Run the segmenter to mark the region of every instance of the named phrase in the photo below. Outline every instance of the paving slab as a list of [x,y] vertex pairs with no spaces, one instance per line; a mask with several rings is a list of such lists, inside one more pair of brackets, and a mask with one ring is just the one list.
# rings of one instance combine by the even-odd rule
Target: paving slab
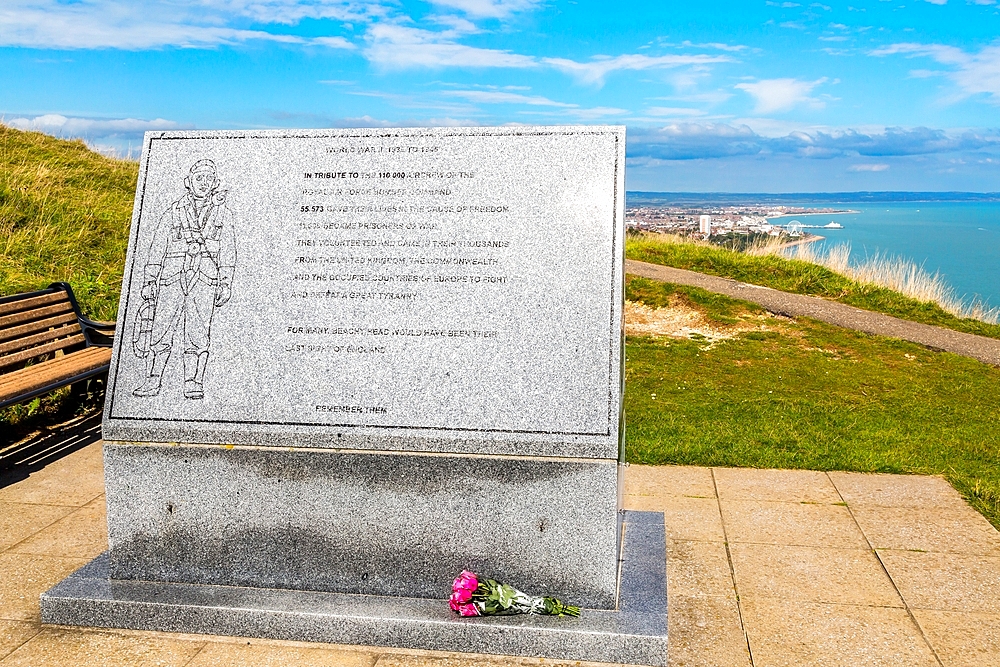
[[907,605],[912,609],[926,609],[1000,614],[1000,557],[994,557],[960,554],[910,551],[877,550],[879,557]]
[[713,477],[713,471],[709,468],[689,466],[661,466],[627,465],[625,477],[625,494],[637,496],[680,496],[710,498],[716,498],[715,483]]
[[659,495],[655,496],[645,496],[625,495],[624,500],[625,508],[630,509],[663,513],[668,539],[725,542],[725,537],[718,502],[715,498]]
[[801,470],[781,470],[738,468],[715,468],[714,473],[720,499],[725,500],[751,500],[832,504],[842,502],[842,498],[825,472]]
[[982,667],[1000,663],[1000,614],[964,613],[932,610],[914,609],[913,614],[945,667]]
[[919,508],[969,508],[962,496],[944,478],[937,476],[857,473],[835,471],[827,474],[846,503],[853,507],[869,506]]
[[99,507],[103,508],[106,513],[106,497],[104,493],[101,494],[86,504],[84,507]]
[[99,442],[74,452],[50,464],[38,471],[32,472],[26,480],[0,488],[0,502],[10,502],[78,507],[89,503],[104,492],[103,457],[101,443]]
[[779,667],[941,667],[906,609],[802,602],[765,598],[747,598],[743,604],[743,614],[756,666]]
[[728,541],[734,542],[863,549],[869,546],[851,515],[847,507],[838,505],[738,500],[729,501],[720,500]]
[[108,537],[105,509],[99,505],[95,506],[87,504],[21,542],[11,549],[12,552],[36,554],[68,558],[77,558],[92,559],[107,549]]
[[372,667],[380,655],[376,652],[353,649],[304,647],[284,645],[272,645],[249,641],[237,643],[208,642],[185,667],[243,667],[250,665],[257,667],[285,667],[291,665],[307,665],[311,667]]
[[0,554],[0,619],[11,620],[24,620],[38,622],[40,618],[40,608],[39,601],[40,595],[86,563],[87,559],[53,557],[34,554],[23,554],[7,551]]
[[0,502],[0,551],[4,551],[48,526],[70,513],[74,510],[69,507],[10,502]]
[[25,621],[20,621],[0,620],[0,659],[6,656],[37,634],[41,628],[39,624]]
[[751,660],[739,613],[737,602],[734,596],[697,596],[671,595],[669,602],[670,611],[668,633],[670,640],[669,663],[671,667],[751,667]]
[[896,507],[859,506],[852,508],[853,515],[874,549],[912,550],[1000,556],[1000,533],[981,515],[969,506],[955,509],[949,506],[916,510],[912,508]]
[[524,658],[501,656],[494,656],[471,654],[430,654],[426,652],[418,653],[384,653],[377,658],[375,667],[512,667],[544,665],[548,667],[616,667],[616,663],[601,663]]
[[206,642],[152,637],[142,637],[72,629],[46,628],[6,657],[0,663],[4,667],[37,667],[41,665],[60,665],[75,666],[98,665],[105,667],[184,667],[201,649]]
[[674,540],[668,539],[667,554],[668,594],[694,597],[703,596],[734,597],[736,593],[733,583],[726,545],[721,542]]
[[750,599],[771,598],[792,601],[896,607],[903,608],[903,602],[878,560],[870,550],[856,549],[840,549],[764,544],[734,544],[730,546],[736,583],[741,595]]

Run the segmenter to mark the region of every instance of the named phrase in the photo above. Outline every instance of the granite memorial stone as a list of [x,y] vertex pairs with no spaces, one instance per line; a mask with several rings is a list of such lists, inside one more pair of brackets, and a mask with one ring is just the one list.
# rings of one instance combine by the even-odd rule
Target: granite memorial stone
[[[449,649],[658,664],[665,660],[665,589],[661,515],[636,514],[622,523],[621,492],[624,127],[520,127],[500,128],[146,133],[104,417],[109,552],[42,598],[45,621]],[[587,608],[582,619],[439,619],[452,579],[462,568],[475,570],[539,595],[553,595]]]

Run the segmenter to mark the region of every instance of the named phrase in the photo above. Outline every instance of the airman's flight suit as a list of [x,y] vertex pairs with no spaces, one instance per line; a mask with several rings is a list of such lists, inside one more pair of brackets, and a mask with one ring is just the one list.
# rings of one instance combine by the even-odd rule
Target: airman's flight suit
[[143,297],[154,304],[149,346],[152,357],[145,382],[133,392],[136,396],[151,396],[159,393],[162,373],[177,338],[182,342],[184,355],[184,393],[187,398],[198,399],[203,398],[203,379],[209,353],[211,326],[215,309],[228,301],[236,258],[234,216],[226,204],[226,193],[213,190],[201,199],[196,197],[190,192],[174,202],[159,218],[144,271]]

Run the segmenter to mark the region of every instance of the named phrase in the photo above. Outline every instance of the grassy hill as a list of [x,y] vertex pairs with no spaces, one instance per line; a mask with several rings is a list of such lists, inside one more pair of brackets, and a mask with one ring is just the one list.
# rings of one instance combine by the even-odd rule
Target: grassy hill
[[[917,344],[852,331],[805,318],[792,319],[765,318],[767,331],[748,331],[711,345],[701,340],[646,336],[628,337],[626,347],[626,456],[634,462],[943,475],[993,523],[1000,528],[1000,369],[957,355],[932,351]],[[745,321],[759,326],[764,311],[758,306],[701,290],[633,277],[627,281],[626,298],[656,307],[678,306],[699,311],[716,329],[738,329]]]
[[91,151],[80,141],[64,141],[39,133],[18,131],[0,125],[0,295],[42,288],[54,281],[66,281],[72,285],[85,314],[95,319],[115,319],[138,169],[138,163],[107,158]]
[[[743,331],[717,343],[657,336],[629,336],[626,352],[626,454],[634,462],[944,474],[996,526],[1000,523],[1000,370],[956,355],[934,352],[914,344],[853,332],[810,320],[770,318],[767,330]],[[138,165],[93,154],[81,144],[0,127],[0,295],[37,288],[57,279],[72,283],[87,315],[110,320],[115,317]],[[627,256],[831,299],[909,319],[1000,338],[1000,327],[954,317],[933,304],[913,300],[887,289],[865,285],[813,264],[770,256],[756,257],[711,247],[663,243],[654,239],[629,239]],[[629,278],[626,298],[656,308],[679,306],[699,312],[721,330],[765,316],[758,306],[691,288]],[[0,423],[25,429],[44,412],[58,410],[65,393],[32,404],[0,411]]]

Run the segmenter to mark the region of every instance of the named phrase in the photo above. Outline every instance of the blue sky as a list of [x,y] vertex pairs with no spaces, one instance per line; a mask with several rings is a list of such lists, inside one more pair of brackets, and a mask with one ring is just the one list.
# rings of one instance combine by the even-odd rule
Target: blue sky
[[1000,191],[1000,7],[995,0],[898,0],[838,2],[714,1],[660,2],[565,0],[430,0],[425,2],[340,0],[1,0],[0,11],[0,114],[7,125],[85,139],[93,146],[128,151],[147,129],[607,123],[628,125],[628,186],[629,190],[771,192],[879,190]]

